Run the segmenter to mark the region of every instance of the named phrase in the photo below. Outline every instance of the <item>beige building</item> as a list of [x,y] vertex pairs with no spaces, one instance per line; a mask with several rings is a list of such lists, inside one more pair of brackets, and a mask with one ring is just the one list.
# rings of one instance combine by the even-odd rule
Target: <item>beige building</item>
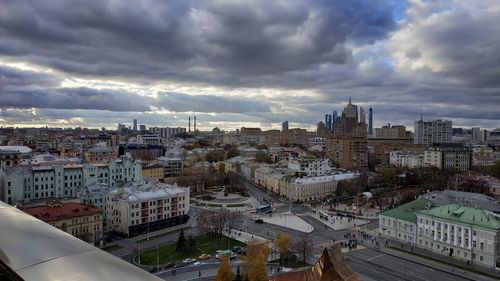
[[378,138],[385,138],[394,139],[405,138],[406,136],[406,127],[401,125],[397,125],[393,126],[389,125],[381,127],[382,128],[375,128],[375,137]]
[[148,177],[160,180],[164,178],[164,167],[160,164],[151,164],[142,167],[142,176],[144,177]]
[[367,143],[366,126],[357,126],[353,134],[336,134],[332,137],[327,139],[326,144],[326,148],[327,156],[335,163],[346,169],[363,169],[368,167],[368,156]]
[[118,152],[117,150],[108,147],[100,146],[96,146],[94,147],[89,149],[83,152],[83,156],[84,160],[90,163],[106,163],[108,160],[117,158]]
[[110,230],[128,236],[135,236],[185,223],[188,221],[189,202],[190,194],[189,188],[186,188],[160,183],[154,184],[145,184],[138,186],[128,187],[117,189],[108,193],[106,200],[106,224]]
[[25,208],[21,210],[33,216],[74,236],[80,239],[96,246],[102,245],[103,221],[103,213],[101,209],[80,203],[70,202],[65,203],[55,202],[50,202],[43,206]]

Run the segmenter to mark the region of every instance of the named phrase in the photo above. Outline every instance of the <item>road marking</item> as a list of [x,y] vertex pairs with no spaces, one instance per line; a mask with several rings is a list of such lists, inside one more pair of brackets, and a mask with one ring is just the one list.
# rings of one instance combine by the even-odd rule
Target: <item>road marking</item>
[[367,259],[367,261],[373,261],[371,260],[387,255],[385,254],[381,254],[379,255],[378,255],[374,257]]

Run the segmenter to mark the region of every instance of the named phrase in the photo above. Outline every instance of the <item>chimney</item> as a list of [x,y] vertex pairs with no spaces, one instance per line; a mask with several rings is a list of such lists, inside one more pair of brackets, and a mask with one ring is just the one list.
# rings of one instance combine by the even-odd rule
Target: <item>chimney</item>
[[194,132],[196,132],[196,116],[194,116]]
[[192,118],[188,117],[188,132],[191,132],[191,119]]

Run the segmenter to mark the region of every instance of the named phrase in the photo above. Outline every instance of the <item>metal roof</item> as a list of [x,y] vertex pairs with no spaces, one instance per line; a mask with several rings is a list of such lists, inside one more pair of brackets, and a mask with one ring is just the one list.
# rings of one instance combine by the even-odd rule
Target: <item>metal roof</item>
[[25,281],[41,281],[64,280],[69,281],[120,280],[163,280],[116,257],[78,239],[54,227],[26,214],[19,210],[0,201],[0,260],[20,276]]

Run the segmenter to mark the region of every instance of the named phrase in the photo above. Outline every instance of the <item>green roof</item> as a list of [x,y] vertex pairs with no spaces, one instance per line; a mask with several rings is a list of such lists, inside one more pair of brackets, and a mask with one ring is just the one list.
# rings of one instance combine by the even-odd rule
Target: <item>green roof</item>
[[500,218],[489,211],[483,209],[463,206],[455,204],[449,204],[427,210],[422,210],[417,213],[428,216],[435,217],[460,223],[478,226],[484,228],[496,230],[500,230]]
[[380,215],[391,217],[411,222],[416,223],[417,219],[416,212],[422,210],[426,209],[431,202],[426,199],[420,198],[415,200],[397,207],[390,210],[385,211],[379,214]]

